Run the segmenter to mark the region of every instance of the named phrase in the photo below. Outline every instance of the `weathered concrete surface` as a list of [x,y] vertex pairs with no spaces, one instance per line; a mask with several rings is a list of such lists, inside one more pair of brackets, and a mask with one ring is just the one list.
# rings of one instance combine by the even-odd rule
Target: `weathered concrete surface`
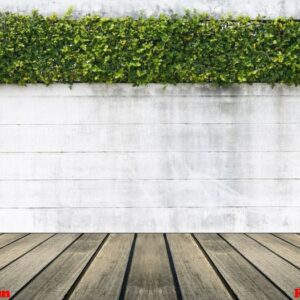
[[120,233],[137,232],[157,232],[161,233],[166,232],[184,233],[189,232],[293,232],[298,233],[300,225],[299,215],[300,213],[300,208],[276,207],[262,208],[256,207],[242,208],[238,207],[208,208],[134,208],[117,208],[57,208],[5,209],[0,209],[1,231],[6,232],[101,232],[112,232]]
[[219,88],[207,85],[181,85],[164,87],[160,85],[133,87],[129,85],[75,84],[71,90],[68,85],[56,84],[48,87],[41,85],[30,85],[26,87],[11,85],[0,85],[0,232],[18,231],[119,232],[233,232],[247,231],[252,232],[300,232],[299,214],[300,176],[300,87],[289,87],[278,85],[273,88],[265,84],[245,85],[235,85],[225,88]]
[[263,1],[257,0],[174,0],[154,0],[150,1],[132,0],[42,0],[13,0],[15,1],[0,0],[0,10],[30,13],[32,10],[37,9],[44,14],[50,14],[55,12],[61,15],[65,13],[68,8],[72,6],[74,8],[76,15],[83,15],[89,13],[100,13],[106,16],[122,16],[127,15],[136,16],[142,11],[147,15],[156,15],[160,13],[171,13],[169,12],[183,13],[186,9],[195,10],[217,16],[230,14],[235,15],[247,15],[253,17],[260,15],[270,18],[274,18],[279,16],[300,18],[300,2],[297,0],[267,0]]

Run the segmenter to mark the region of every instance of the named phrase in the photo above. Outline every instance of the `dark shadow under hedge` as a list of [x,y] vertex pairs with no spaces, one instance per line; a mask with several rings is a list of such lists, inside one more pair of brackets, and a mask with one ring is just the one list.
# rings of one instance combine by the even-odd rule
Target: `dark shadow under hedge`
[[174,15],[134,19],[130,17],[116,18],[106,18],[98,16],[87,16],[76,19],[69,16],[59,18],[55,16],[44,17],[36,13],[28,16],[3,12],[0,16],[0,83],[41,83],[63,82],[67,83],[80,82],[127,83],[139,84],[154,83],[205,83],[210,82],[220,84],[243,82],[251,83],[255,82],[300,84],[300,22],[288,19],[264,20],[259,19],[253,20],[244,17],[233,20],[229,19],[216,19],[196,13],[179,16]]

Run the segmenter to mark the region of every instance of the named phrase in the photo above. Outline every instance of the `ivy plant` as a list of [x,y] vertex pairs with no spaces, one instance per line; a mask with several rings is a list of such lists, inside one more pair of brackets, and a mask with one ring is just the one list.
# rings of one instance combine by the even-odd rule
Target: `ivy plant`
[[120,83],[130,83],[137,85],[151,83],[213,83],[220,84],[264,82],[272,84],[277,83],[300,84],[300,24],[297,20],[280,18],[272,20],[260,19],[251,19],[247,17],[217,19],[207,15],[188,12],[184,15],[160,15],[156,17],[127,17],[111,18],[95,15],[91,15],[75,18],[68,14],[62,17],[54,15],[45,17],[34,11],[31,15],[25,15],[13,13],[0,13],[0,83],[42,83],[49,84],[54,82],[71,83],[79,82]]

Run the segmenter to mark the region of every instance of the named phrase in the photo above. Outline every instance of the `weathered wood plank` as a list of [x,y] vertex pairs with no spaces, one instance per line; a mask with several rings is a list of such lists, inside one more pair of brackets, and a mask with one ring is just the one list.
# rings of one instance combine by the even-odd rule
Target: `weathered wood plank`
[[95,294],[97,299],[118,299],[120,292],[126,268],[133,239],[133,234],[122,234],[118,235],[112,234],[108,238],[103,247],[97,255],[85,274],[84,276],[74,290],[69,299],[78,300],[78,299],[93,300],[95,299]]
[[53,235],[54,234],[30,234],[22,239],[15,242],[1,249],[0,250],[0,270],[2,269],[9,264],[37,246],[42,243]]
[[85,234],[77,240],[50,265],[28,285],[14,298],[17,299],[37,299],[51,300],[54,299],[58,300],[64,298],[71,287],[86,265],[102,242],[106,235],[104,234]]
[[[28,234],[21,233],[18,233],[14,234],[1,234],[0,237],[0,248],[2,248],[9,244],[10,244],[26,236]],[[2,197],[1,199],[3,199]]]
[[137,237],[134,254],[127,285],[125,299],[131,300],[136,299],[150,300],[155,299],[176,299],[176,293],[167,254],[166,245],[162,234],[139,234]]
[[249,234],[250,238],[251,237],[277,254],[284,258],[293,264],[297,267],[300,268],[300,249],[297,247],[285,242],[278,238],[269,234]]
[[196,239],[197,239],[226,281],[239,299],[244,300],[261,299],[259,300],[278,299],[289,299],[281,293],[277,288],[258,271],[244,258],[225,241],[221,237],[216,234],[195,234]]
[[284,233],[282,234],[276,233],[278,234],[273,234],[276,236],[294,245],[298,247],[300,247],[300,235],[294,234],[288,234]]
[[185,299],[232,299],[230,295],[220,279],[209,263],[205,256],[196,244],[190,234],[168,234],[167,237],[170,247],[182,294]]
[[11,290],[11,296],[15,295],[18,291],[40,272],[42,270],[79,236],[79,234],[57,234],[49,239],[38,247],[28,253],[4,269],[0,273],[0,289],[5,290]]
[[295,288],[298,287],[300,280],[300,271],[296,268],[284,260],[261,245],[255,241],[245,235],[239,234],[222,234],[223,237],[253,264],[263,273],[288,295],[293,299],[293,293]]
[[[200,179],[204,180],[211,179],[294,179],[300,178],[300,152],[181,152],[134,152],[130,153],[122,152],[102,152],[98,153],[0,153],[0,180],[89,180],[93,179],[104,180],[116,179],[121,180],[127,179],[138,180],[159,180],[182,179],[189,180]],[[284,164],[284,168],[278,167]]]

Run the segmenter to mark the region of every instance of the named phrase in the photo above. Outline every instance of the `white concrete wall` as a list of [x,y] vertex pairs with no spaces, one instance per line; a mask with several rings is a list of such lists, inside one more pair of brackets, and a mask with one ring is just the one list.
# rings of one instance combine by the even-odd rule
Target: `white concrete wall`
[[49,86],[37,85],[22,87],[11,85],[0,85],[0,232],[64,231],[71,232],[154,232],[232,232],[257,231],[300,232],[300,136],[300,87],[277,86],[273,89],[267,85],[237,85],[227,88],[219,88],[203,85],[189,85],[167,86],[153,85],[135,88],[129,85],[100,85],[76,84],[70,89],[66,84]]
[[282,16],[289,17],[300,18],[300,1],[298,0],[206,0],[154,0],[150,1],[134,0],[16,0],[12,1],[4,0],[0,0],[0,11],[15,11],[29,13],[36,8],[42,13],[47,15],[55,12],[60,15],[65,13],[68,8],[72,6],[74,8],[76,15],[83,15],[89,13],[100,13],[107,16],[122,16],[127,15],[136,16],[142,11],[147,15],[156,15],[160,13],[169,13],[171,12],[182,13],[187,9],[193,10],[195,9],[201,12],[208,13],[216,16],[232,14],[233,15],[247,15],[253,17],[260,15],[272,18]]

